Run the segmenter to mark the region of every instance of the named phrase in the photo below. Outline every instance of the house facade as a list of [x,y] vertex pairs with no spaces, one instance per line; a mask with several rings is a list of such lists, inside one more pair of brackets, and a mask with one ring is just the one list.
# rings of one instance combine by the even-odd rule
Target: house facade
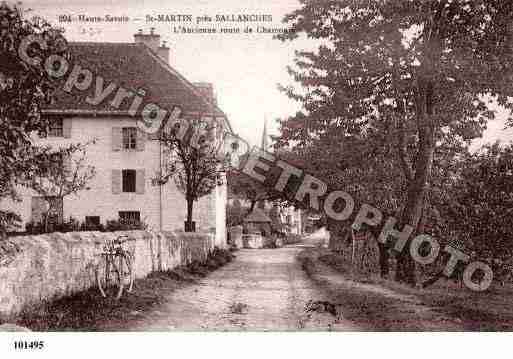
[[[220,134],[229,123],[225,115],[217,106],[212,85],[206,83],[192,84],[169,65],[169,48],[160,44],[160,36],[152,32],[148,34],[139,33],[134,36],[134,43],[70,43],[69,47],[73,58],[73,64],[89,70],[97,77],[102,77],[104,90],[109,83],[119,87],[100,103],[94,104],[87,100],[98,94],[98,83],[93,82],[90,89],[59,89],[54,101],[42,114],[49,117],[51,125],[47,138],[37,140],[41,145],[64,146],[69,144],[95,142],[86,146],[86,164],[95,167],[96,175],[88,185],[89,189],[64,198],[61,203],[63,219],[72,217],[81,222],[104,223],[108,220],[141,220],[153,230],[183,230],[186,217],[186,203],[184,195],[179,191],[173,180],[164,185],[157,184],[155,179],[165,164],[165,157],[170,155],[162,146],[157,135],[148,134],[138,129],[136,120],[142,115],[130,113],[133,103],[127,95],[124,101],[119,99],[120,88],[127,89],[144,99],[140,108],[149,103],[153,103],[170,112],[176,105],[182,109],[182,117],[187,120],[202,118],[214,119],[221,124],[216,130]],[[218,245],[224,245],[226,236],[226,181],[221,181],[214,191],[196,202],[193,213],[197,231],[215,232]],[[1,204],[9,207],[20,215],[25,226],[29,221],[35,223],[41,220],[43,210],[41,206],[44,201],[28,188],[20,188],[22,201]]]

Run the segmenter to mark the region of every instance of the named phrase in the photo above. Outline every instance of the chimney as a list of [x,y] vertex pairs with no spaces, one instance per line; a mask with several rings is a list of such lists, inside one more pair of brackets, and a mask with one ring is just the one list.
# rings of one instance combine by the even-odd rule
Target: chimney
[[160,52],[158,51],[160,44],[160,35],[156,34],[155,33],[155,28],[151,28],[150,33],[151,34],[144,34],[142,29],[139,30],[137,34],[134,35],[134,42],[137,43],[142,43],[149,47],[150,49],[156,53]]
[[201,82],[199,83],[193,83],[193,84],[200,93],[209,101],[215,105],[217,105],[217,99],[214,93],[214,89],[212,83]]
[[157,52],[158,56],[164,60],[169,64],[170,50],[170,49],[167,45],[166,41],[163,41],[162,46],[159,47]]

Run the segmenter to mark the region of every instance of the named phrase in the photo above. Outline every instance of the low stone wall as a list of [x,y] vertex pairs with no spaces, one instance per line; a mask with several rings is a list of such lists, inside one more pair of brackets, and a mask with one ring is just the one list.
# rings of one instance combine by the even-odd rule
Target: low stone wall
[[236,247],[236,248],[240,249],[244,248],[243,237],[243,227],[241,226],[234,226],[229,228],[229,233],[230,237],[231,245]]
[[251,249],[260,249],[264,247],[264,239],[261,235],[257,234],[245,234],[247,235],[243,235],[243,242],[244,248]]
[[0,242],[0,316],[7,316],[16,314],[26,306],[76,293],[96,285],[95,276],[95,268],[100,258],[99,254],[106,239],[114,239],[120,235],[127,235],[134,240],[124,244],[125,248],[133,254],[135,278],[143,278],[152,272],[170,269],[196,261],[205,261],[209,253],[214,249],[215,241],[214,235],[210,234],[171,232],[152,233],[143,231],[124,232],[103,233],[99,232],[55,233],[45,235],[16,237]]

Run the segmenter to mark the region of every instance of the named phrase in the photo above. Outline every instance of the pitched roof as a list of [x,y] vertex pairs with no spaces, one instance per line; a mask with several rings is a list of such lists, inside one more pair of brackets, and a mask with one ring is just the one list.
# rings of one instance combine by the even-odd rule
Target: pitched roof
[[110,105],[118,88],[114,91],[99,105],[95,106],[86,102],[86,98],[94,95],[96,76],[103,76],[105,89],[111,82],[128,90],[144,89],[146,93],[143,103],[139,111],[148,103],[154,103],[165,109],[171,111],[174,106],[180,106],[184,112],[196,112],[225,117],[224,113],[214,104],[210,103],[208,99],[187,80],[143,43],[111,43],[73,42],[68,45],[72,57],[71,64],[80,66],[93,72],[93,84],[85,91],[73,90],[71,94],[64,91],[61,85],[56,94],[54,102],[45,109],[46,112],[60,111],[76,113],[126,113],[132,103],[133,99],[125,100],[118,110]]
[[257,207],[255,207],[251,213],[244,219],[244,222],[263,223],[269,223],[273,222],[271,220],[264,211]]

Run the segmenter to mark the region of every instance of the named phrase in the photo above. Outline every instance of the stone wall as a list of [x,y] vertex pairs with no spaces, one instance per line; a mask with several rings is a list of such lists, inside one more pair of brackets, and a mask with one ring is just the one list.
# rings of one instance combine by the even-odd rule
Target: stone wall
[[243,227],[241,226],[233,226],[229,228],[230,240],[230,245],[240,249],[244,248],[243,237]]
[[56,233],[45,235],[16,237],[0,242],[0,316],[6,316],[16,314],[26,306],[76,293],[96,285],[95,278],[95,267],[98,262],[105,239],[114,239],[123,233],[134,239],[122,245],[134,255],[134,270],[136,278],[142,278],[155,271],[171,269],[181,265],[185,265],[195,260],[204,261],[215,246],[214,234],[169,232],[153,233],[141,231],[105,233],[98,232]]
[[265,238],[258,234],[246,234],[248,235],[243,235],[242,239],[244,248],[253,249],[260,249],[264,247],[265,242]]

